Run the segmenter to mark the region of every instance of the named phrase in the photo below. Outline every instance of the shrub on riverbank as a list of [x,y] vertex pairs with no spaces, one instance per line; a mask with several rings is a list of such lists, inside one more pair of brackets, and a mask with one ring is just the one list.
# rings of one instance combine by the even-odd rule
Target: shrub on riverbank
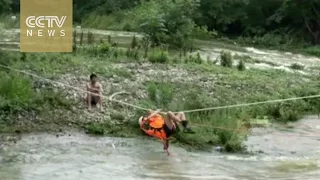
[[232,56],[230,52],[221,52],[220,59],[221,57],[221,65],[224,67],[232,67],[233,63],[233,61]]
[[159,50],[155,50],[153,51],[152,51],[148,59],[149,62],[154,63],[168,63],[169,61],[168,52]]

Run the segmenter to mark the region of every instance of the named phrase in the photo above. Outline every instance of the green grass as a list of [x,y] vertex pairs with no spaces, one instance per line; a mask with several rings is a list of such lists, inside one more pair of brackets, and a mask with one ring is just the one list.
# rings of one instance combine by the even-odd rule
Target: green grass
[[305,53],[311,55],[315,56],[320,57],[320,46],[309,46],[311,47],[307,47],[300,50],[300,51]]
[[[55,109],[60,109],[64,111],[71,110],[74,102],[70,100],[65,100],[65,94],[59,90],[53,92],[50,87],[46,87],[40,88],[36,84],[31,78],[24,75],[13,72],[7,72],[1,71],[0,85],[0,97],[1,101],[0,106],[0,125],[8,128],[1,128],[0,132],[4,132],[10,129],[16,129],[17,126],[21,126],[21,123],[26,126],[32,127],[32,124],[37,123],[36,119],[29,121],[24,119],[24,115],[28,116],[32,116],[32,114],[38,114],[39,116],[44,113],[47,117],[48,115],[47,113]],[[22,118],[18,119],[16,118],[21,116]]]
[[[316,76],[310,76],[288,73],[278,70],[270,70],[242,69],[228,65],[224,67],[205,62],[200,57],[171,56],[164,51],[154,49],[150,49],[149,56],[154,58],[148,66],[155,74],[139,81],[137,85],[148,95],[142,99],[134,94],[138,90],[126,84],[121,84],[123,80],[136,81],[140,74],[144,75],[144,69],[138,73],[128,70],[127,65],[134,64],[138,70],[139,65],[148,61],[141,59],[142,55],[135,56],[136,49],[125,49],[118,47],[113,47],[107,43],[98,45],[88,46],[71,53],[16,53],[2,52],[0,63],[19,69],[25,69],[39,75],[49,78],[57,79],[64,74],[72,74],[76,76],[81,76],[95,72],[109,84],[109,79],[117,76],[122,78],[118,81],[123,89],[133,93],[130,98],[135,99],[138,104],[146,108],[161,108],[165,110],[177,111],[246,103],[319,94],[318,92],[319,87]],[[63,126],[71,122],[78,127],[86,129],[88,133],[97,134],[106,134],[115,136],[128,137],[140,136],[142,134],[137,125],[137,118],[146,112],[140,111],[135,111],[129,108],[113,103],[107,111],[112,111],[110,118],[100,122],[92,122],[88,123],[78,122],[76,114],[83,116],[82,110],[74,114],[61,115],[51,109],[59,109],[61,114],[71,111],[75,106],[74,102],[66,99],[65,92],[56,92],[50,85],[46,88],[40,88],[40,93],[34,86],[36,79],[9,71],[1,68],[0,88],[1,96],[0,110],[6,114],[0,120],[3,131],[25,129],[47,130]],[[188,113],[187,117],[197,133],[193,135],[186,135],[181,132],[175,135],[173,142],[190,149],[207,149],[213,145],[223,145],[227,151],[238,151],[243,150],[243,142],[248,135],[251,121],[266,117],[272,122],[279,122],[284,123],[298,120],[306,113],[319,113],[320,109],[319,98],[314,99],[302,100],[237,108],[225,109],[203,112]],[[176,71],[186,71],[188,75],[182,78],[180,82],[170,82],[176,75],[169,73],[160,78],[155,72],[170,71],[170,68],[180,68]],[[27,115],[29,111],[48,119],[40,121],[35,120],[22,126],[20,120],[14,117]],[[198,75],[210,82],[209,86],[205,87],[202,81],[197,79]],[[232,64],[233,58],[228,56],[227,62]],[[187,80],[194,77],[196,80]],[[304,81],[305,77],[310,81]]]

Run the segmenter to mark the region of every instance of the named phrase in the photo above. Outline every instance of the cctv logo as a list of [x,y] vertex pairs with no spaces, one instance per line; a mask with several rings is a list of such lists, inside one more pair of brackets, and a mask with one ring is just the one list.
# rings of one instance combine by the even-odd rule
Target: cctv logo
[[45,24],[41,22],[43,21],[47,21],[48,27],[50,28],[54,27],[53,26],[54,21],[57,27],[58,26],[60,28],[62,27],[66,19],[66,16],[62,16],[60,20],[58,17],[59,16],[41,16],[37,17],[33,16],[29,16],[26,20],[26,23],[28,27],[33,28],[37,27],[44,28],[45,26]]
[[[52,36],[51,37],[55,36],[55,34],[57,34],[61,37],[65,36],[65,30],[63,29],[62,28],[64,24],[67,17],[68,16],[63,16],[60,18],[57,16],[37,16],[39,17],[34,16],[31,16],[27,17],[25,22],[26,22],[27,27],[30,27],[27,30],[27,36],[35,36],[33,35],[39,36],[43,36],[43,32],[44,33],[48,36]],[[60,28],[59,29],[58,33],[56,33],[56,27]],[[37,31],[33,31],[36,27],[37,29]],[[45,31],[42,30],[44,29]]]

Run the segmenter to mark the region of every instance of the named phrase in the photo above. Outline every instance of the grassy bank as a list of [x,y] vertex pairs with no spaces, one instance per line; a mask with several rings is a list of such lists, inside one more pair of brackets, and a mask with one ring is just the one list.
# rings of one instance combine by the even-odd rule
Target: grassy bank
[[[245,68],[245,62],[241,60],[237,67],[232,66],[232,56],[226,52],[221,52],[221,66],[213,62],[207,62],[198,56],[169,56],[165,50],[155,49],[139,49],[138,47],[126,49],[112,46],[107,43],[74,47],[74,53],[21,53],[1,52],[0,63],[14,68],[28,70],[26,71],[82,89],[90,73],[94,72],[98,74],[105,89],[105,95],[108,96],[119,91],[128,91],[129,95],[117,97],[118,99],[147,108],[161,108],[165,110],[177,111],[261,101],[318,94],[319,86],[317,77],[285,72],[280,70],[271,70],[265,71]],[[74,127],[85,129],[88,133],[127,137],[134,137],[142,135],[137,124],[137,118],[145,113],[113,102],[105,101],[106,113],[102,114],[98,112],[88,113],[83,101],[83,93],[60,84],[54,84],[38,79],[1,68],[0,84],[1,100],[0,109],[2,115],[0,121],[0,132],[57,131]],[[320,109],[319,99],[309,99],[247,107],[224,109],[202,112],[187,113],[187,117],[197,133],[193,135],[186,135],[181,132],[174,136],[174,142],[190,149],[207,149],[214,145],[223,145],[227,151],[239,151],[243,149],[243,143],[250,131],[251,120],[268,117],[271,121],[280,122],[296,121],[303,115],[307,113],[318,113]]]

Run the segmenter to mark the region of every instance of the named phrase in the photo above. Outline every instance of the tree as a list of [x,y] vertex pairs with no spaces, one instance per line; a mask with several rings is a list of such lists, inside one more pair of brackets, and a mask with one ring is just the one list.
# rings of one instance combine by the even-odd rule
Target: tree
[[203,25],[207,25],[210,30],[214,30],[213,29],[224,32],[228,31],[230,25],[240,23],[242,19],[248,19],[247,14],[245,10],[246,6],[249,4],[249,0],[201,0],[199,10],[201,14],[200,19],[199,18],[195,21],[203,26]]
[[143,5],[142,9],[138,13],[139,24],[140,30],[148,36],[150,41],[156,46],[163,44],[170,44],[181,48],[185,46],[185,45],[191,37],[194,24],[192,17],[197,7],[197,2],[192,0],[178,0],[174,1],[170,0],[166,0],[162,1],[151,1]]
[[269,18],[270,21],[272,21],[283,24],[285,26],[293,28],[298,32],[302,26],[305,33],[309,39],[310,37],[313,44],[320,44],[320,0],[310,0],[306,1],[300,0],[285,0],[280,8],[278,9],[274,15]]
[[0,0],[0,14],[4,14],[7,13],[11,11],[12,0]]

